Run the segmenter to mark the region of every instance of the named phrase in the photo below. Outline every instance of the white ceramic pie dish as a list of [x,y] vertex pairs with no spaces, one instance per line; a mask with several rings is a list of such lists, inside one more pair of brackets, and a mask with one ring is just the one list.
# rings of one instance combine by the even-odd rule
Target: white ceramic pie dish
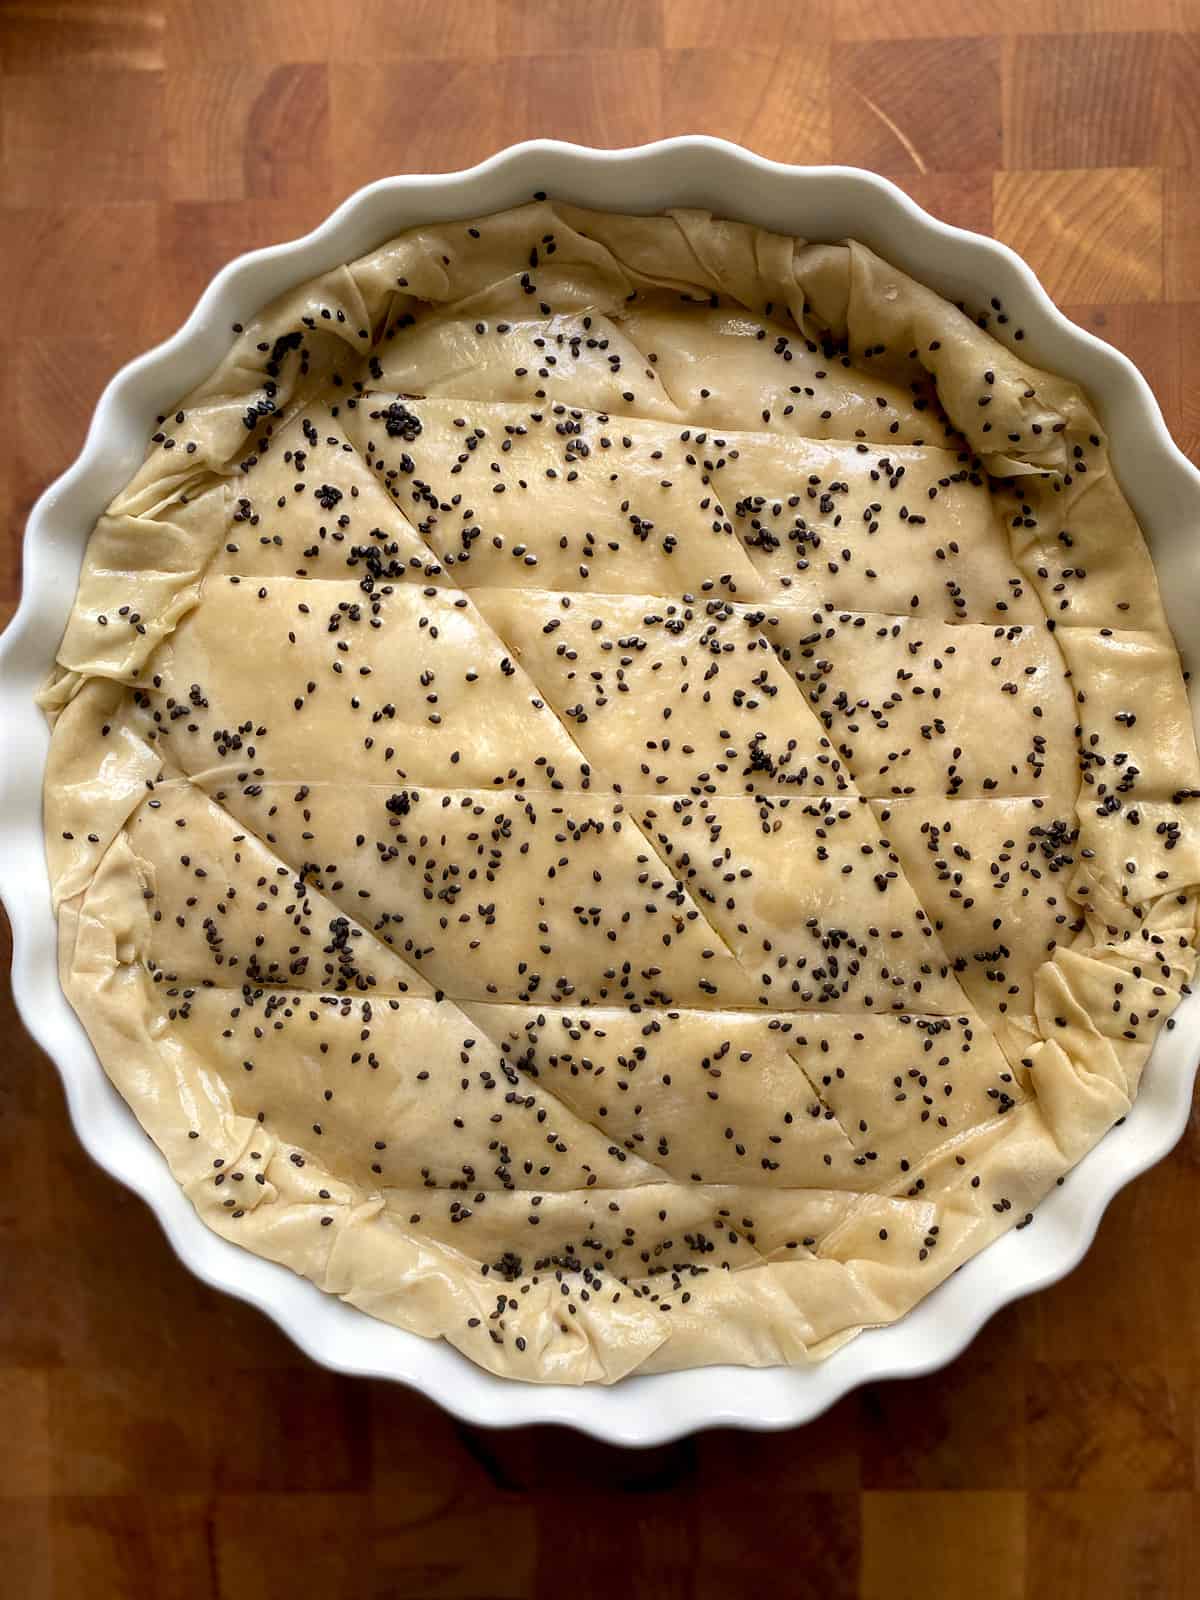
[[601,209],[652,212],[670,205],[700,206],[814,240],[855,236],[950,299],[981,310],[997,295],[1010,320],[996,335],[1022,328],[1021,355],[1077,380],[1089,391],[1110,437],[1112,461],[1154,551],[1171,623],[1186,658],[1200,645],[1200,593],[1192,527],[1200,521],[1200,475],[1173,445],[1147,384],[1123,356],[1063,318],[1019,257],[991,240],[936,222],[886,180],[851,168],[785,168],[717,140],[693,136],[626,151],[596,151],[542,140],[517,146],[464,173],[391,178],[362,189],[306,238],[241,256],[217,276],[180,332],[118,373],[99,402],[82,455],[34,506],[25,537],[25,585],[20,609],[0,643],[0,888],[14,928],[13,989],[24,1023],[59,1067],[78,1134],[93,1158],[152,1205],[179,1256],[201,1278],[264,1309],[313,1358],[334,1369],[407,1381],[467,1421],[495,1426],[558,1421],[629,1446],[657,1443],[706,1426],[783,1427],[809,1420],[862,1382],[929,1371],[955,1357],[999,1306],[1067,1274],[1087,1250],[1105,1206],[1121,1186],[1167,1153],[1187,1122],[1200,1028],[1200,995],[1186,1000],[1155,1048],[1133,1111],[1038,1209],[1034,1225],[1000,1238],[894,1326],[866,1333],[822,1364],[802,1369],[711,1368],[627,1379],[612,1388],[537,1386],[496,1379],[453,1350],[370,1318],[286,1270],[225,1241],[205,1226],[105,1074],[57,982],[54,923],[41,838],[41,785],[49,734],[32,697],[48,672],[72,600],[84,546],[95,518],[139,464],[156,416],[206,376],[228,349],[231,328],[286,288],[363,252],[409,225],[504,209],[538,192]]

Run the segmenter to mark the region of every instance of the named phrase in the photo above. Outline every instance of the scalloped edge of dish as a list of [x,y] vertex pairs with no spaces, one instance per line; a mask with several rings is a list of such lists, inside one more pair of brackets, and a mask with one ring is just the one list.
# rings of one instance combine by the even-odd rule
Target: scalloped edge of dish
[[1132,1111],[1038,1208],[1033,1225],[995,1241],[897,1323],[866,1332],[822,1363],[800,1368],[708,1368],[628,1378],[609,1388],[521,1384],[489,1375],[447,1345],[380,1323],[279,1266],[221,1239],[204,1225],[109,1080],[60,988],[41,820],[41,788],[49,735],[32,697],[49,670],[72,601],[86,539],[98,514],[139,465],[153,419],[208,374],[228,348],[230,331],[285,288],[360,254],[409,225],[500,210],[540,191],[599,209],[653,212],[670,205],[699,206],[803,237],[834,239],[853,234],[948,297],[977,307],[1000,295],[1013,327],[1025,330],[1020,354],[1084,384],[1109,434],[1113,463],[1149,540],[1180,649],[1200,653],[1200,474],[1174,445],[1148,384],[1128,359],[1064,317],[1024,261],[1003,244],[935,220],[886,179],[854,167],[786,167],[716,138],[689,136],[623,150],[598,150],[543,139],[515,145],[463,172],[385,178],[354,193],[307,236],[239,256],[216,275],[177,334],[122,368],[103,391],[78,460],[39,498],[26,523],[22,601],[0,641],[0,888],[13,928],[12,988],[23,1023],[60,1071],[75,1132],[94,1160],[152,1207],[178,1257],[202,1280],[263,1310],[314,1360],[337,1371],[404,1382],[470,1424],[493,1427],[548,1423],[571,1426],[614,1444],[649,1447],[716,1425],[773,1430],[808,1422],[864,1383],[929,1373],[953,1360],[1000,1308],[1067,1275],[1085,1255],[1108,1203],[1126,1183],[1170,1152],[1187,1124],[1200,1034],[1200,993],[1178,1007],[1174,1032],[1160,1034]]

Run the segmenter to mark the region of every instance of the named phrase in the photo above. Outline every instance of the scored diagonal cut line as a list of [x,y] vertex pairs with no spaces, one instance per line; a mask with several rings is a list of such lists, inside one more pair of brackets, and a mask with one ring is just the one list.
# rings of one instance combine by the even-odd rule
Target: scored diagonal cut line
[[853,1148],[857,1149],[856,1143],[823,1093],[820,1085],[813,1077],[801,1058],[792,1049],[786,1049],[785,1053],[790,1061],[797,1067],[821,1108],[823,1117],[834,1124],[848,1144]]
[[[698,913],[713,940],[726,951],[752,987],[752,977],[725,937],[706,914],[700,902],[662,857],[638,818],[626,809],[623,818],[626,826],[631,826],[640,838],[651,859],[657,863],[665,878],[675,883],[679,891],[687,893],[692,906]],[[574,731],[555,708],[550,698],[522,658],[519,650],[499,632],[475,605],[474,610],[482,625],[508,649],[534,686],[544,709],[548,711],[578,754],[582,765],[592,767],[592,760],[579,746]],[[582,793],[566,789],[565,793]],[[471,593],[469,586],[462,592]]]

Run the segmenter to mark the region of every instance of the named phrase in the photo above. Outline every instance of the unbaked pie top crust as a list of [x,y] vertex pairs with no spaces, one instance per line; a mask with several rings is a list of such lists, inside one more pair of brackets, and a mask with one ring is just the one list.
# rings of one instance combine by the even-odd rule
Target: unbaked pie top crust
[[975,320],[854,242],[816,246],[695,211],[621,217],[540,201],[492,217],[418,228],[288,293],[242,330],[222,366],[162,421],[142,467],[95,527],[45,707],[54,722],[45,811],[65,988],[109,1074],[209,1226],[381,1319],[449,1342],[494,1373],[573,1384],[709,1363],[799,1363],[901,1315],[992,1237],[1031,1218],[1038,1200],[1130,1107],[1146,1057],[1195,965],[1200,773],[1183,679],[1142,535],[1111,470],[1103,431],[1077,386],[1027,365],[1002,306]]

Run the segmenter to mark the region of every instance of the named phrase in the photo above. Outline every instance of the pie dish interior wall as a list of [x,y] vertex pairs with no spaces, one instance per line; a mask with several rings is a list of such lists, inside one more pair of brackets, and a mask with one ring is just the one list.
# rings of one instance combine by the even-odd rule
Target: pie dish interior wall
[[60,1067],[78,1134],[95,1159],[152,1204],[179,1255],[200,1277],[265,1309],[312,1357],[338,1369],[408,1381],[469,1421],[497,1425],[560,1420],[620,1443],[648,1444],[715,1423],[769,1428],[808,1420],[862,1381],[930,1370],[954,1356],[1001,1304],[1064,1275],[1083,1255],[1106,1203],[1123,1183],[1166,1153],[1182,1131],[1189,1106],[1200,998],[1186,1000],[1156,1048],[1132,1113],[1038,1210],[1035,1226],[1004,1236],[897,1324],[866,1334],[820,1365],[800,1370],[715,1368],[630,1379],[611,1389],[533,1387],[492,1378],[452,1350],[368,1318],[283,1269],[227,1243],[204,1226],[103,1071],[57,984],[54,929],[40,835],[40,791],[48,736],[32,697],[48,671],[71,601],[87,536],[98,513],[137,468],[155,418],[215,367],[228,348],[231,327],[293,284],[356,256],[410,225],[493,211],[520,203],[537,190],[595,208],[652,212],[667,206],[696,206],[816,240],[855,236],[942,294],[975,310],[1000,297],[1026,358],[1076,379],[1090,392],[1111,439],[1111,457],[1153,550],[1171,623],[1186,658],[1200,635],[1200,596],[1190,530],[1200,506],[1200,477],[1173,446],[1146,383],[1123,357],[1066,321],[1054,308],[1026,266],[1002,246],[934,221],[883,179],[849,169],[780,167],[719,141],[694,137],[618,153],[541,142],[517,147],[466,173],[385,180],[358,193],[309,237],[241,258],[220,273],[179,335],[119,373],[101,399],[81,459],[41,498],[27,527],[23,605],[0,646],[0,885],[14,926],[14,992],[27,1026]]

